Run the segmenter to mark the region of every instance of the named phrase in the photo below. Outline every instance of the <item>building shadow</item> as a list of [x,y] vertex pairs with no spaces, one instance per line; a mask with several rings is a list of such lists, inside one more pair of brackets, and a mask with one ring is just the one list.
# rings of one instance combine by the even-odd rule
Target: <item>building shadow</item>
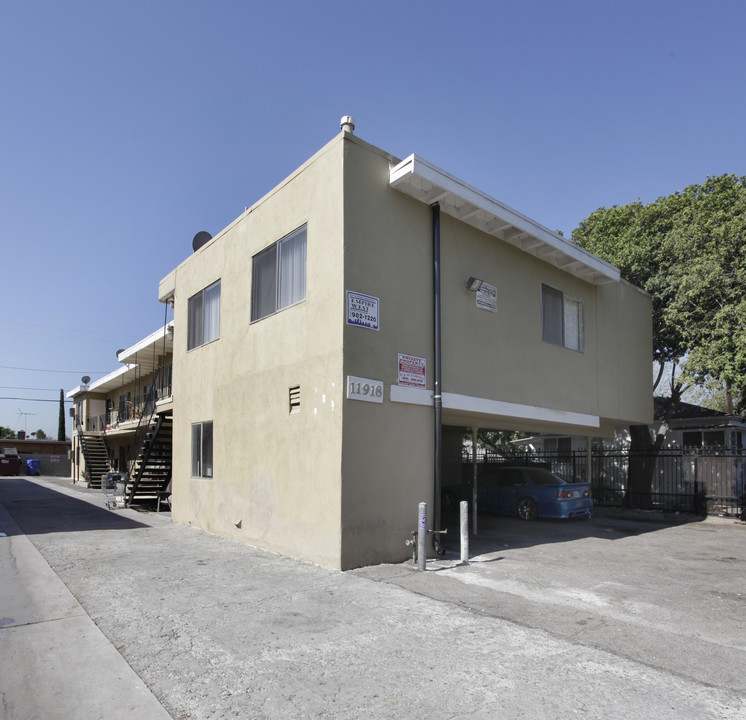
[[8,535],[18,534],[18,527],[24,535],[36,535],[52,533],[79,532],[102,530],[123,530],[150,527],[128,517],[95,505],[83,499],[77,499],[52,488],[45,487],[20,477],[0,477],[0,503],[15,522],[7,524],[0,513],[0,531]]
[[[596,508],[592,518],[572,520],[540,519],[533,521],[524,521],[514,517],[480,513],[477,518],[477,534],[473,534],[473,522],[469,521],[469,549],[472,556],[498,552],[506,548],[530,547],[545,544],[567,542],[588,538],[596,538],[613,541],[628,537],[662,530],[679,525],[702,522],[705,518],[693,514],[630,510],[618,508]],[[460,520],[458,512],[444,512],[441,521],[442,527],[447,529],[447,533],[441,536],[445,548],[450,552],[458,552],[460,540]]]

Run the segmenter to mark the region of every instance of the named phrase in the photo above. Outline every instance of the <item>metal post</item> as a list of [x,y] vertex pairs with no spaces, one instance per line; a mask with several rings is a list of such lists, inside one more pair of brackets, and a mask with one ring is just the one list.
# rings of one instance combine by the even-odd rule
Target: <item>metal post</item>
[[417,543],[417,549],[418,569],[424,571],[426,567],[426,557],[427,553],[426,549],[427,527],[427,503],[423,502],[419,504],[418,520]]
[[442,455],[442,436],[441,339],[441,282],[440,259],[440,204],[436,202],[431,205],[433,242],[433,316],[434,338],[434,377],[433,381],[434,425],[434,500],[433,523],[433,545],[437,554],[441,555],[442,550],[438,533],[441,529]]
[[469,555],[469,541],[468,518],[468,501],[460,501],[460,531],[461,541],[460,545],[461,549],[461,563],[468,563]]

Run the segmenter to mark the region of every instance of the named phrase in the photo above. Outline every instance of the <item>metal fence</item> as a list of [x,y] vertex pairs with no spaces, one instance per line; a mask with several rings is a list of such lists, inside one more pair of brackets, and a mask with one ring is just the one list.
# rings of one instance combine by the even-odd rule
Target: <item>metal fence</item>
[[[709,448],[662,449],[656,452],[633,452],[626,448],[612,448],[592,449],[590,480],[595,503],[600,506],[613,506],[715,514],[742,515],[746,512],[746,450],[738,448]],[[553,451],[522,452],[509,456],[485,454],[479,464],[526,462],[542,464],[561,477],[571,482],[588,482],[588,451]]]

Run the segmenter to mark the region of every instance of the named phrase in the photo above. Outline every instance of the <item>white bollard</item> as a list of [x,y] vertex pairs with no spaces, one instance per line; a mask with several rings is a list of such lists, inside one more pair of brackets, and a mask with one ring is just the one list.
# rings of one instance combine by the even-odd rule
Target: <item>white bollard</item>
[[469,537],[468,514],[468,501],[460,501],[460,537],[461,559],[461,563],[468,563],[469,555]]
[[426,567],[427,552],[426,550],[427,528],[427,503],[423,502],[419,504],[417,543],[417,549],[418,569],[424,571]]

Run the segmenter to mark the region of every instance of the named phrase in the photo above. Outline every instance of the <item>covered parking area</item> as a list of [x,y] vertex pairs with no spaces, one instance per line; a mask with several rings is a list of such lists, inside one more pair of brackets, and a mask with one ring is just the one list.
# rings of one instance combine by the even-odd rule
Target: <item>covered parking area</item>
[[[443,393],[443,411],[441,473],[439,510],[442,515],[435,520],[452,535],[458,532],[458,525],[452,511],[443,512],[442,500],[449,487],[461,486],[461,498],[469,500],[469,518],[471,535],[479,535],[479,504],[478,500],[480,459],[478,438],[480,431],[511,432],[520,432],[532,435],[542,433],[571,436],[587,437],[588,467],[591,467],[592,438],[614,436],[614,424],[597,416],[497,401],[479,400],[476,408],[458,407],[458,398]],[[468,486],[468,497],[463,497],[463,488]]]

